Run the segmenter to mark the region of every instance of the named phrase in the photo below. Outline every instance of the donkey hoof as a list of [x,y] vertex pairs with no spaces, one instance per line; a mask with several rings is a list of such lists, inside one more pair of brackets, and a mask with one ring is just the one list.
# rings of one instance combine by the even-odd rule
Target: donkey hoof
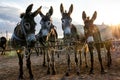
[[47,72],[48,76],[50,73],[49,69]]
[[24,80],[23,76],[19,76],[18,79],[19,80]]
[[90,71],[89,74],[94,74],[94,72],[92,71]]
[[88,68],[88,65],[86,65],[86,68]]
[[102,69],[101,74],[106,74],[108,72],[103,70]]
[[34,80],[33,76],[30,76],[30,80]]
[[54,71],[53,70],[52,75],[56,75],[56,71]]
[[81,72],[77,71],[77,75],[80,75],[80,73]]
[[30,77],[30,80],[34,80],[34,78],[32,74]]
[[43,66],[43,67],[47,67],[44,63]]
[[110,67],[110,64],[108,63],[105,65],[108,67]]
[[30,80],[34,80],[34,78],[30,78]]
[[65,75],[68,76],[70,75],[67,71]]

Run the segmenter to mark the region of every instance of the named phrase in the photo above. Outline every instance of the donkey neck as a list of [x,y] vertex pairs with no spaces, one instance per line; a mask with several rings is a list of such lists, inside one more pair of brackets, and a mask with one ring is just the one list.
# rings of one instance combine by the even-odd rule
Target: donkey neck
[[16,39],[20,41],[25,41],[25,38],[21,30],[20,29],[20,25],[17,25],[12,36]]
[[100,32],[97,26],[95,24],[93,29],[94,31],[93,30],[94,34],[93,32],[93,38],[95,42],[101,42],[102,41]]

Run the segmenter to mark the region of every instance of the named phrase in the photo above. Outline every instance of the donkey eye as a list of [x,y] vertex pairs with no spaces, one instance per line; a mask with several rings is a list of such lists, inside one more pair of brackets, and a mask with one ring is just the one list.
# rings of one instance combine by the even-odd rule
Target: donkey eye
[[24,23],[24,26],[28,29],[30,29],[30,24],[28,23]]
[[65,20],[62,20],[62,23],[65,23]]

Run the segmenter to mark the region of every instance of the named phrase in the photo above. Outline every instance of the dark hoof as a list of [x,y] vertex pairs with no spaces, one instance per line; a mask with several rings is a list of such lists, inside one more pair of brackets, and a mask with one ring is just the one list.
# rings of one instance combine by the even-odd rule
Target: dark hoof
[[24,80],[23,76],[19,76],[18,79],[19,80]]
[[33,79],[35,78],[31,79],[29,80],[35,80]]
[[33,75],[32,77],[31,75],[30,80],[34,80]]
[[88,68],[88,65],[86,65],[86,68]]
[[106,74],[108,72],[103,70],[102,69],[101,74]]
[[77,71],[77,75],[80,75],[80,73],[81,72]]
[[56,71],[54,71],[53,70],[52,75],[56,75]]
[[92,71],[90,71],[89,74],[94,74],[94,72]]
[[68,76],[70,75],[67,71],[65,75]]
[[29,79],[32,80],[34,80],[34,78]]
[[61,56],[57,55],[58,58],[61,58],[59,57]]
[[111,67],[110,66],[109,62],[108,64],[106,64],[107,67]]
[[47,67],[44,63],[43,66],[43,67]]
[[107,67],[110,68],[112,66],[109,64],[107,64]]
[[79,64],[82,66],[82,63]]
[[50,71],[48,69],[47,72],[48,76],[50,73]]

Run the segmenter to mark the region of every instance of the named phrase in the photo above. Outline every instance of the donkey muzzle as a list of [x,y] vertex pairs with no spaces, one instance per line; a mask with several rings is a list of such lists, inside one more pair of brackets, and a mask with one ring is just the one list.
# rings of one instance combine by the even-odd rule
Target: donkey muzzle
[[34,47],[36,41],[35,34],[29,34],[27,37],[26,42],[27,40],[27,45],[30,47]]

